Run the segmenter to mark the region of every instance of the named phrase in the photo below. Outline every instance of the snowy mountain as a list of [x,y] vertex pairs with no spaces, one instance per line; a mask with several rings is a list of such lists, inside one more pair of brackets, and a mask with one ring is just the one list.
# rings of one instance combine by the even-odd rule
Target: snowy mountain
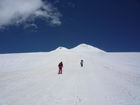
[[[81,44],[76,47],[71,49],[68,49],[64,47],[59,47],[54,50],[49,52],[31,53],[5,54],[0,54],[0,105],[140,105],[140,63],[139,65],[140,59],[140,53],[109,53],[89,45],[85,44]],[[61,60],[64,64],[63,73],[58,75],[58,64]],[[84,66],[80,68],[80,61],[82,58],[84,61]]]
[[76,47],[71,49],[71,50],[78,51],[88,51],[86,52],[92,51],[92,53],[99,52],[106,52],[104,51],[90,45],[85,44],[81,44]]

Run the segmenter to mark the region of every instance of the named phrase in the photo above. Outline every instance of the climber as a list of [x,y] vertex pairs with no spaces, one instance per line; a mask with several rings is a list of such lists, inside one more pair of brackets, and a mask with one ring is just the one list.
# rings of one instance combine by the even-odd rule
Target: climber
[[80,63],[81,67],[83,67],[83,61],[82,59]]
[[59,70],[58,74],[62,74],[63,63],[61,61],[58,66]]

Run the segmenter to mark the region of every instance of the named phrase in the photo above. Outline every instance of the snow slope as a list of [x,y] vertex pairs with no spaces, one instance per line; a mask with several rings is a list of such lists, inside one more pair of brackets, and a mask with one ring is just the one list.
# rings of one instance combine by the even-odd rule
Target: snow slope
[[[74,48],[70,49],[60,47],[53,51],[49,52],[31,53],[9,54],[0,54],[0,105],[140,105],[140,66],[139,61],[140,63],[140,53],[108,53],[92,46],[84,44],[82,44]],[[64,66],[62,75],[58,75],[58,68],[57,66],[60,61],[63,61]],[[80,66],[80,61],[82,58],[84,61],[84,66],[82,69]]]

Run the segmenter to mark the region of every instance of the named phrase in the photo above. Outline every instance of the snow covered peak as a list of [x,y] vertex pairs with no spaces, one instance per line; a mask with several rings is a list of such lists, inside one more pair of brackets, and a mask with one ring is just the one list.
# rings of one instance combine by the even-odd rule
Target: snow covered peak
[[84,43],[77,46],[78,47],[81,48],[79,47],[84,48],[93,48],[93,46],[92,46]]
[[106,52],[104,51],[90,45],[86,44],[82,43],[84,44],[81,44],[71,49],[76,50],[82,51],[80,50],[84,51],[88,51],[99,52]]
[[56,49],[57,50],[67,50],[67,48],[61,46]]
[[61,46],[57,48],[55,48],[57,49],[53,51],[67,51],[70,52],[68,51],[81,52],[88,52],[92,53],[96,52],[94,53],[102,52],[106,52],[90,45],[86,44],[82,43],[84,44],[81,44],[73,48],[69,49],[66,48]]

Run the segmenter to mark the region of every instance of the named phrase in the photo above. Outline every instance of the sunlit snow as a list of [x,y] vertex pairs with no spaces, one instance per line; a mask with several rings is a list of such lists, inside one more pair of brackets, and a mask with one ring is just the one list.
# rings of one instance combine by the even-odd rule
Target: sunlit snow
[[[140,53],[112,53],[106,52],[92,46],[84,44],[82,44],[74,48],[69,49],[62,47],[57,48],[57,49],[50,52],[30,53],[0,54],[0,105],[140,105]],[[58,74],[58,63],[62,61],[64,65],[63,74]],[[80,68],[80,59],[84,60],[84,66]]]

